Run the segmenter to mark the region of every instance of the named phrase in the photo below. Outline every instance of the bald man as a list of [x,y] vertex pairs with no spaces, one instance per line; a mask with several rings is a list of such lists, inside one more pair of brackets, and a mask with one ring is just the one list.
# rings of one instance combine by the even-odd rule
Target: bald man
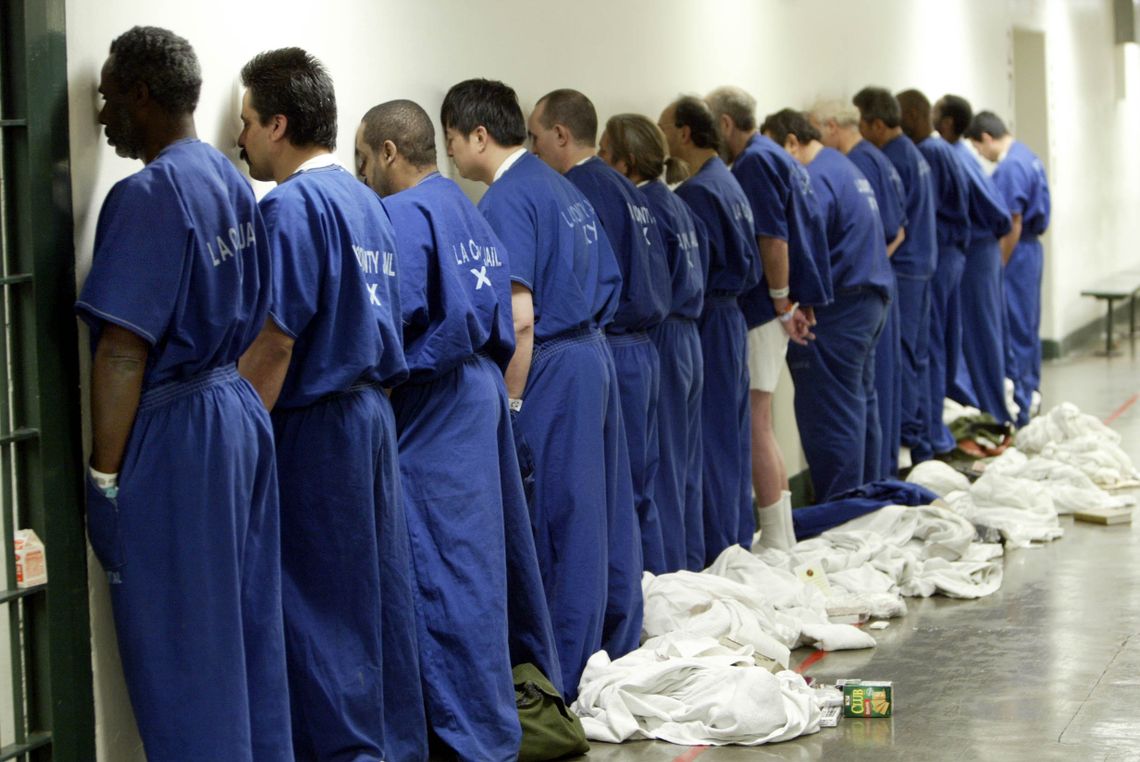
[[421,667],[431,729],[463,760],[513,760],[522,735],[513,698],[512,643],[519,662],[534,661],[547,675],[558,672],[553,635],[543,592],[517,460],[503,375],[515,346],[508,261],[501,241],[456,184],[439,173],[436,164],[435,133],[429,114],[412,101],[398,100],[379,105],[366,112],[356,134],[357,175],[382,197],[393,222],[400,255],[400,303],[408,381],[393,390],[391,401],[395,413],[404,501],[412,547]]

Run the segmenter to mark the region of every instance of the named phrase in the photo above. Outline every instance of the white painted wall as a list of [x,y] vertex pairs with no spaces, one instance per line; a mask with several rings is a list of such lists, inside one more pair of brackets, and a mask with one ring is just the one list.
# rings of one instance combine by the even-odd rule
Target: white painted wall
[[[1054,221],[1045,299],[1045,336],[1058,339],[1101,313],[1079,294],[1080,285],[1134,257],[1127,242],[1140,240],[1140,140],[1136,139],[1136,102],[1117,101],[1109,0],[725,0],[583,0],[567,5],[504,0],[494,2],[354,0],[252,2],[123,0],[113,3],[69,0],[67,10],[75,239],[81,280],[89,266],[95,222],[102,198],[113,183],[140,166],[114,156],[97,129],[95,85],[111,39],[135,23],[170,27],[194,43],[202,62],[205,82],[198,114],[199,136],[236,156],[238,72],[245,60],[263,49],[298,44],[325,60],[337,84],[341,119],[339,159],[350,167],[356,119],[371,105],[395,97],[413,98],[435,115],[448,86],[472,75],[500,78],[516,87],[525,108],[556,86],[578,88],[593,98],[603,120],[617,111],[641,111],[653,117],[679,92],[703,93],[720,84],[739,84],[757,95],[762,115],[785,106],[808,106],[817,96],[846,97],[865,84],[922,88],[933,98],[949,90],[1002,114],[1011,114],[1010,30],[1014,25],[1047,31]],[[92,561],[92,597],[99,758],[123,762],[143,758],[122,684],[102,574]],[[777,399],[776,427],[793,472],[803,467],[790,406],[791,386],[786,377]]]

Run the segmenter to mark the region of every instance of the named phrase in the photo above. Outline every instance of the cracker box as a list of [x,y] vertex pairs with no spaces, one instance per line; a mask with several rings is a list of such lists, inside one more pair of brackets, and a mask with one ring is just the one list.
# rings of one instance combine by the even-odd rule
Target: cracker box
[[882,718],[891,716],[893,707],[893,683],[889,681],[839,680],[835,685],[843,692],[843,717],[856,718]]
[[43,544],[33,530],[28,529],[15,531],[14,544],[17,587],[21,589],[47,583],[45,552]]

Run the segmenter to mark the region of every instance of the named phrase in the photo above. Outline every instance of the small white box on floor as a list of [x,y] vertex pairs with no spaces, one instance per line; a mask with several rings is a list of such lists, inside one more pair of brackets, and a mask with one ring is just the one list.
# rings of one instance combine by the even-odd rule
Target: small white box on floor
[[14,544],[17,587],[22,589],[47,583],[47,576],[45,550],[43,543],[33,530],[29,529],[15,531]]

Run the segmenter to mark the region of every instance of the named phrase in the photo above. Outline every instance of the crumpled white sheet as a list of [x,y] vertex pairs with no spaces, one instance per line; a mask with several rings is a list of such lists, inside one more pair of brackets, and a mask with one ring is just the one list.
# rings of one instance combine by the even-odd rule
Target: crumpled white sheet
[[961,404],[948,397],[944,399],[943,408],[943,423],[948,426],[958,419],[964,417],[974,417],[982,415],[982,411],[974,407]]
[[849,625],[833,625],[828,621],[826,599],[818,588],[805,584],[788,570],[771,567],[739,546],[732,546],[724,551],[709,569],[701,573],[683,571],[656,576],[646,572],[642,579],[644,606],[643,630],[647,637],[683,634],[750,646],[753,651],[787,668],[791,649],[809,645],[827,650],[874,647],[875,641],[870,635]]
[[1072,403],[1062,403],[1046,414],[1039,416],[1018,432],[1015,440],[1018,449],[1030,456],[1039,455],[1049,459],[1076,467],[1100,487],[1109,489],[1134,483],[1139,476],[1130,458],[1120,447],[1120,435],[1091,415],[1084,414]]
[[1136,498],[1132,495],[1114,495],[1102,489],[1083,471],[1075,466],[1042,456],[1030,458],[1016,448],[1011,448],[987,465],[986,473],[1026,479],[1039,483],[1047,488],[1058,514],[1065,515],[1090,508],[1120,508],[1136,505]]
[[588,739],[616,744],[626,740],[655,739],[683,745],[737,745],[752,746],[783,741],[819,731],[820,699],[799,674],[787,670],[774,674],[755,663],[750,645],[730,647],[711,638],[693,638],[676,633],[648,640],[637,650],[612,662],[603,650],[592,655],[584,670],[579,697],[571,708],[580,718]]
[[969,478],[944,462],[932,459],[916,465],[906,477],[906,481],[920,485],[943,497],[955,491],[967,491],[970,486]]
[[[826,572],[832,587],[855,596],[869,589],[873,594],[913,597],[927,597],[936,593],[959,598],[975,598],[990,595],[1001,586],[1002,572],[1000,547],[973,542],[977,532],[970,521],[947,508],[932,505],[915,507],[889,506],[853,520],[797,545],[788,553],[767,549],[756,552],[768,564],[791,569],[807,562],[818,562]],[[885,618],[884,613],[867,609],[871,615]]]

